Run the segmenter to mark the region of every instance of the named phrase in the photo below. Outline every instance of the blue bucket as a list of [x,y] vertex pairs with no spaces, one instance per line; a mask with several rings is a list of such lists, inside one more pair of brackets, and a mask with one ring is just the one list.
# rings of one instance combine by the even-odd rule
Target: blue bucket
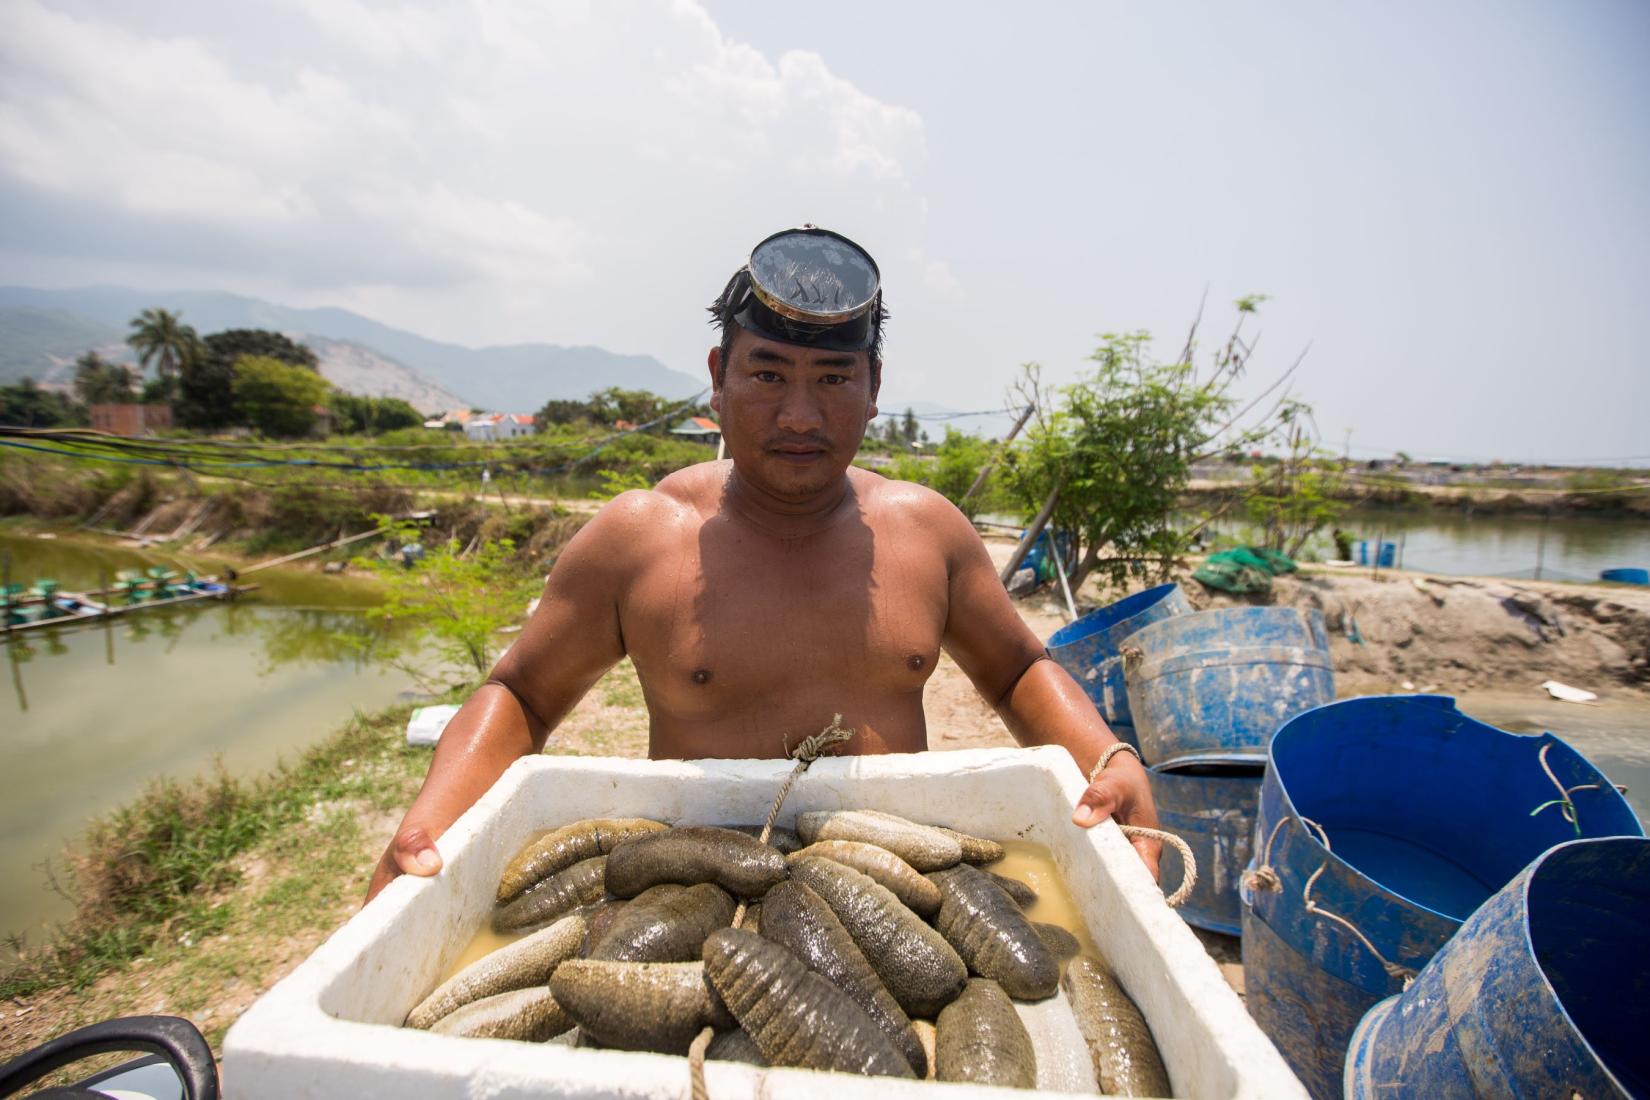
[[1127,640],[1124,671],[1133,722],[1146,760],[1153,765],[1221,761],[1236,754],[1264,758],[1268,741],[1286,720],[1334,698],[1333,673],[1322,614],[1281,607],[1233,607],[1176,616],[1142,628]]
[[[1260,759],[1239,758],[1228,762],[1151,768],[1149,773],[1153,799],[1161,827],[1185,839],[1196,861],[1197,881],[1186,901],[1176,910],[1186,922],[1202,929],[1235,936],[1240,934],[1239,878],[1251,859],[1255,817],[1264,768]],[[1177,849],[1164,845],[1160,865],[1160,879],[1167,890],[1177,889],[1183,878],[1183,864]]]
[[1138,748],[1118,650],[1123,640],[1150,623],[1192,611],[1190,602],[1177,584],[1170,583],[1144,590],[1088,614],[1055,632],[1047,641],[1048,654],[1080,684],[1116,736]]
[[1351,1100],[1407,1096],[1537,1097],[1558,1095],[1597,1098],[1650,1096],[1650,840],[1619,838],[1573,841],[1548,850],[1480,908],[1426,966],[1407,991],[1377,1004],[1356,1027],[1347,1056],[1343,1094]]
[[[1578,837],[1643,836],[1642,828],[1622,797],[1592,764],[1550,733],[1537,736],[1511,734],[1464,716],[1445,696],[1377,696],[1340,701],[1295,717],[1273,737],[1257,815],[1254,867],[1242,887],[1246,1006],[1315,1097],[1339,1096],[1345,1051],[1355,1025],[1376,1001],[1399,992],[1477,908],[1543,851]],[[1564,818],[1557,783],[1570,791],[1576,825]]]
[[1650,571],[1642,568],[1614,568],[1601,571],[1600,577],[1602,581],[1639,585],[1650,585]]

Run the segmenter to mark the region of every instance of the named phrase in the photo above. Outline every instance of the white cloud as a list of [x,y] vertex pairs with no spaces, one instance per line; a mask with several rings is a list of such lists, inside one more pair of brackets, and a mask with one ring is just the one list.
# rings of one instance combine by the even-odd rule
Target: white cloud
[[[0,0],[0,183],[17,202],[42,202],[98,228],[78,245],[91,282],[102,265],[221,269],[222,286],[254,284],[292,300],[369,304],[384,320],[466,343],[543,339],[655,352],[678,365],[704,337],[700,311],[753,241],[780,226],[811,220],[847,231],[909,276],[909,291],[954,297],[957,281],[924,248],[925,126],[914,110],[880,101],[831,71],[820,55],[793,50],[774,60],[729,36],[692,0],[663,0],[623,5],[525,0],[373,4],[366,0],[292,0],[263,38],[230,31],[205,18],[69,13],[39,0]],[[52,259],[51,248],[0,233],[0,249]]]

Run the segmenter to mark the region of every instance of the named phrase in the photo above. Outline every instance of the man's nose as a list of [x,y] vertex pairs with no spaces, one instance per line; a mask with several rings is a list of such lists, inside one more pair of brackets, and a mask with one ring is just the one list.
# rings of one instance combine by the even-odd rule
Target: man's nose
[[812,386],[792,384],[786,386],[779,410],[778,427],[787,432],[807,433],[816,431],[823,427],[823,416]]

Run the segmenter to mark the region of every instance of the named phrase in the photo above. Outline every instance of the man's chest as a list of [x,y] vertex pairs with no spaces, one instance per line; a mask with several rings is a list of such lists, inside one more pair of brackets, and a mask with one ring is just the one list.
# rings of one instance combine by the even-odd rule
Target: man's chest
[[856,524],[829,539],[787,543],[725,528],[708,532],[649,563],[620,604],[624,643],[648,688],[650,699],[677,709],[740,705],[766,696],[805,694],[814,687],[872,692],[919,691],[936,663],[946,623],[948,580],[944,558],[914,537],[878,534]]

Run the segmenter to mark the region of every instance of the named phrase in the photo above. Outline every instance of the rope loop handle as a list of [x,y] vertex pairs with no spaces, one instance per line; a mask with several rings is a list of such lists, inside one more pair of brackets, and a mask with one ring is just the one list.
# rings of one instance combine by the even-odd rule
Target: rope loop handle
[[1165,898],[1166,904],[1173,909],[1182,905],[1189,897],[1197,882],[1197,868],[1195,856],[1187,842],[1177,835],[1159,829],[1118,823],[1120,829],[1126,837],[1153,839],[1170,844],[1180,854],[1183,865],[1182,881],[1175,891]]
[[[1302,892],[1302,902],[1307,913],[1332,921],[1351,932],[1381,966],[1388,977],[1402,982],[1402,988],[1407,990],[1417,975],[1417,970],[1388,960],[1353,922],[1318,905],[1310,895],[1315,883],[1328,867],[1327,860],[1307,879]],[[1314,833],[1327,852],[1332,852],[1327,834],[1319,824],[1301,815],[1300,820]]]

